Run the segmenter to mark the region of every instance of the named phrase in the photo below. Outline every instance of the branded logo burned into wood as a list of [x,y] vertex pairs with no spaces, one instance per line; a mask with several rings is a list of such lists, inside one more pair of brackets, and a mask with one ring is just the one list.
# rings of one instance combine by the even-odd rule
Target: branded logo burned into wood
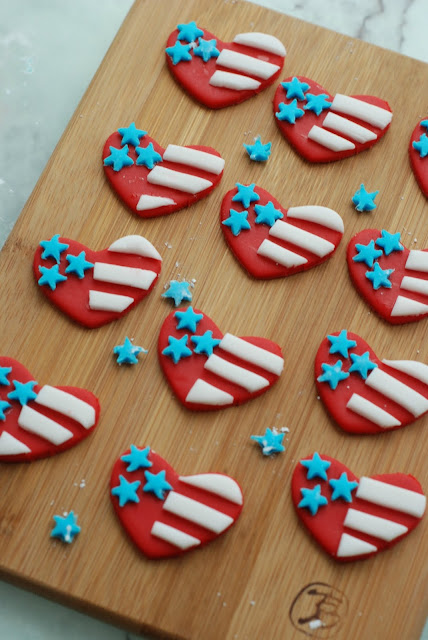
[[344,593],[333,587],[325,583],[319,582],[315,582],[307,585],[300,591],[294,599],[290,608],[289,616],[293,625],[296,629],[309,636],[316,636],[317,639],[328,638],[332,636],[339,631],[342,622],[348,611],[348,600]]

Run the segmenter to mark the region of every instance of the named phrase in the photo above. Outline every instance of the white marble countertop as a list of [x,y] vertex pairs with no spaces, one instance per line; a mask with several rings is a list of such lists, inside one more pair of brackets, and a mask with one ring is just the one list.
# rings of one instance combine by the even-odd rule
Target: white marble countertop
[[[0,28],[0,136],[2,152],[0,158],[0,248],[4,243],[59,139],[132,3],[132,0],[59,0],[48,2],[41,0],[3,0]],[[256,3],[427,62],[428,52],[426,0],[298,0],[252,0]],[[0,637],[9,640],[71,640],[77,638],[96,640],[124,640],[134,636],[1,582],[0,583]],[[428,626],[423,637],[428,640]],[[214,0],[219,2],[243,0]]]

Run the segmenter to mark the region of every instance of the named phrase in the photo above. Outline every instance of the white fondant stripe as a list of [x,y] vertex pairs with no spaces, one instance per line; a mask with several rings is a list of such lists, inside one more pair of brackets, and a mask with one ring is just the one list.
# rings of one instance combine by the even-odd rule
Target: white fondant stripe
[[22,442],[7,432],[3,431],[0,436],[0,455],[18,455],[32,452],[30,448]]
[[335,245],[321,237],[298,228],[281,220],[277,220],[269,230],[269,235],[284,241],[290,242],[298,247],[309,251],[320,257],[324,257],[333,251],[335,249]]
[[134,302],[134,298],[100,291],[90,290],[89,293],[89,307],[93,310],[110,311],[119,313],[123,311]]
[[145,290],[149,289],[151,285],[158,275],[154,271],[112,264],[96,262],[93,271],[93,278],[98,281],[134,287],[140,289]]
[[291,218],[313,222],[343,233],[344,229],[343,219],[341,217],[337,212],[326,207],[318,206],[301,206],[299,207],[292,207],[287,210],[287,218]]
[[[132,254],[155,259],[162,261],[162,259],[160,255],[153,245],[144,237],[137,235],[130,235],[121,238],[112,243],[108,249],[109,251],[114,252]],[[149,198],[153,196],[145,196]],[[176,204],[173,200],[172,204]],[[140,201],[144,196],[141,196]]]
[[351,397],[346,406],[349,409],[355,413],[367,419],[382,428],[390,428],[401,425],[400,421],[393,416],[370,401],[358,394],[354,393]]
[[170,526],[158,521],[155,521],[152,527],[151,534],[152,535],[167,542],[180,549],[185,550],[200,544],[200,540],[174,527]]
[[256,90],[260,86],[260,82],[252,78],[238,74],[217,70],[216,70],[209,80],[209,84],[216,87],[222,87],[234,90]]
[[370,554],[378,551],[376,546],[359,539],[344,532],[341,537],[338,549],[336,553],[337,557],[351,557]]
[[309,261],[304,257],[280,246],[276,243],[266,239],[260,244],[260,245],[256,253],[270,259],[276,263],[280,264],[288,268],[304,265]]
[[337,152],[355,149],[355,145],[350,141],[344,138],[322,128],[316,125],[314,125],[310,130],[308,134],[308,138],[333,151]]
[[245,361],[253,364],[279,376],[282,372],[284,364],[283,358],[265,349],[261,348],[231,334],[226,333],[218,346],[225,351],[234,355]]
[[34,402],[56,411],[76,421],[86,429],[90,428],[95,424],[96,414],[94,407],[73,395],[57,388],[46,385],[41,388]]
[[264,79],[268,79],[277,72],[280,68],[279,66],[259,59],[252,56],[247,55],[228,49],[223,49],[220,54],[216,59],[216,64],[221,66]]
[[424,513],[426,505],[426,498],[423,494],[367,477],[361,477],[355,496],[359,498],[375,504],[395,510],[420,518]]
[[243,501],[242,493],[237,483],[231,478],[224,475],[212,473],[189,476],[180,476],[179,480],[184,483],[218,495],[227,500],[236,504],[241,505]]
[[177,203],[171,198],[158,196],[146,195],[141,195],[136,207],[137,211],[144,211],[150,209],[159,208],[165,206],[174,205]]
[[217,510],[202,503],[192,499],[175,491],[171,491],[168,495],[163,504],[163,509],[187,520],[199,525],[212,532],[219,534],[229,527],[233,522],[233,518]]
[[204,368],[222,378],[234,383],[252,393],[269,386],[269,381],[263,377],[237,365],[231,363],[219,357],[215,354],[211,354],[205,362]]
[[428,399],[423,396],[410,387],[401,382],[378,367],[372,370],[365,381],[367,385],[403,407],[413,415],[417,417],[428,411]]
[[218,175],[223,171],[225,163],[223,158],[214,154],[186,147],[169,144],[163,155],[163,159],[167,161],[183,164],[203,170]]
[[424,280],[420,278],[406,276],[401,280],[400,288],[410,291],[416,292],[421,294],[428,295],[428,280]]
[[344,526],[360,532],[389,542],[409,531],[407,527],[391,520],[372,515],[364,512],[349,508],[344,521]]
[[243,45],[263,50],[276,55],[282,56],[286,56],[286,50],[282,42],[272,35],[258,32],[246,33],[238,34],[234,37],[233,42]]
[[322,126],[332,130],[356,141],[363,144],[376,139],[377,135],[372,131],[330,111],[327,113]]
[[404,296],[398,296],[391,312],[391,316],[407,316],[420,315],[428,312],[428,305],[406,297]]
[[199,378],[198,378],[188,393],[185,401],[191,403],[212,405],[219,406],[225,406],[233,403],[234,397],[230,394]]
[[73,433],[56,422],[44,416],[27,405],[22,406],[18,420],[18,424],[21,428],[49,441],[53,444],[59,445],[67,441],[73,437]]
[[336,94],[332,102],[330,110],[345,114],[366,122],[378,128],[383,129],[392,121],[392,113],[385,109],[358,99],[346,95]]
[[424,272],[428,272],[428,251],[416,250],[410,250],[405,266],[406,269],[419,271]]
[[200,192],[212,186],[212,182],[203,178],[189,174],[172,170],[167,168],[156,165],[149,173],[147,176],[147,182],[188,193],[195,194]]
[[387,360],[385,359],[381,361],[388,366],[395,369],[403,372],[419,380],[428,385],[428,366],[425,364],[417,361],[401,360]]

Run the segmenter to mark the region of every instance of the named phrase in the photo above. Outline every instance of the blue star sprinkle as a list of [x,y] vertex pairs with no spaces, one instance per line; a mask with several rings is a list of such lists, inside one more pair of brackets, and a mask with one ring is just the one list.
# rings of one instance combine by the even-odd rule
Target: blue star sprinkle
[[173,47],[166,48],[166,52],[170,57],[174,66],[182,61],[190,61],[192,58],[190,51],[193,46],[189,44],[185,46],[178,41],[177,40]]
[[365,274],[366,278],[370,280],[372,284],[374,290],[377,290],[382,287],[390,289],[392,287],[392,283],[389,279],[391,275],[394,271],[394,269],[382,269],[378,262],[374,263],[373,271],[367,271]]
[[428,156],[428,138],[426,134],[425,133],[420,136],[420,137],[419,141],[413,141],[412,145],[414,149],[418,152],[421,158]]
[[208,62],[208,60],[212,58],[216,58],[220,55],[220,51],[216,47],[217,42],[216,39],[206,40],[199,37],[198,46],[194,48],[194,54],[197,56],[202,58],[204,62]]
[[261,162],[267,161],[270,155],[271,151],[271,147],[272,143],[270,142],[263,144],[259,136],[255,140],[253,145],[243,144],[251,160]]
[[187,281],[180,282],[173,280],[170,282],[168,290],[161,294],[161,297],[173,299],[175,306],[179,306],[183,300],[186,301],[192,301],[192,295],[190,291],[190,285]]
[[301,488],[302,499],[297,506],[300,508],[307,508],[310,512],[312,516],[316,515],[320,507],[328,504],[328,500],[323,496],[321,494],[321,485],[316,485],[313,489]]
[[14,390],[8,393],[7,397],[12,400],[17,400],[22,406],[27,405],[28,402],[33,400],[37,397],[37,393],[33,391],[34,386],[38,384],[36,381],[30,381],[26,383],[22,383],[13,379]]
[[361,184],[359,189],[355,193],[352,199],[353,204],[356,206],[356,210],[360,212],[367,212],[375,209],[377,205],[373,202],[375,198],[379,192],[379,190],[369,193],[365,188],[364,184]]
[[376,240],[376,245],[382,248],[386,256],[390,255],[393,251],[402,252],[404,248],[400,241],[400,234],[399,232],[392,234],[385,230],[381,230],[381,237]]
[[86,260],[86,255],[84,250],[78,255],[76,256],[69,254],[66,255],[66,259],[69,263],[65,270],[65,274],[75,274],[79,279],[83,279],[86,271],[94,267],[94,264]]
[[147,147],[136,147],[136,153],[139,155],[136,161],[136,165],[140,166],[144,166],[150,170],[154,168],[155,164],[163,161],[162,156],[157,152],[155,150],[152,142],[151,141]]
[[125,340],[123,345],[118,345],[113,348],[113,353],[117,355],[117,364],[138,364],[138,354],[142,352],[147,354],[147,350],[139,346],[134,346],[127,336]]
[[248,185],[243,185],[237,182],[236,185],[238,192],[233,196],[232,201],[235,202],[240,202],[245,209],[249,207],[252,202],[256,202],[260,200],[260,196],[254,191],[255,183]]
[[55,515],[53,518],[56,524],[54,528],[51,532],[51,537],[58,538],[62,541],[67,543],[71,543],[76,535],[81,531],[81,527],[77,525],[77,516],[74,515],[73,511],[69,511],[71,512],[65,517]]
[[349,339],[347,337],[347,330],[342,330],[338,336],[328,335],[327,337],[331,345],[329,351],[330,354],[338,353],[345,358],[349,357],[348,356],[348,350],[355,348],[357,344],[355,340]]
[[0,400],[0,420],[5,421],[6,419],[5,413],[4,413],[6,409],[10,408],[12,405],[6,401],[4,401]]
[[323,374],[316,379],[320,382],[327,382],[332,390],[335,390],[340,382],[348,378],[350,374],[347,372],[342,371],[342,361],[338,360],[334,365],[329,365],[326,363],[322,363],[321,368],[322,366]]
[[251,439],[257,442],[260,446],[262,450],[263,455],[267,456],[285,451],[285,448],[282,443],[285,433],[279,433],[274,429],[267,428],[265,434],[260,436],[254,435],[251,436]]
[[148,460],[148,456],[150,452],[150,446],[143,449],[140,449],[134,445],[130,445],[130,453],[125,455],[121,456],[121,460],[128,463],[127,472],[132,472],[136,471],[140,469],[149,468],[152,466],[152,462]]
[[358,252],[352,259],[356,262],[363,262],[369,267],[373,267],[374,262],[382,255],[382,251],[375,248],[374,240],[371,240],[368,245],[356,244],[355,247]]
[[251,226],[247,219],[248,217],[248,211],[239,212],[230,208],[229,212],[230,216],[221,223],[230,228],[232,233],[235,237],[239,235],[242,230],[250,230]]
[[67,276],[63,275],[59,273],[59,265],[55,265],[50,268],[39,266],[39,270],[42,275],[38,282],[40,286],[44,285],[48,285],[51,290],[55,290],[58,283],[62,282],[67,280]]
[[428,120],[424,120],[420,122],[420,124],[421,126],[426,128],[428,131]]
[[12,369],[12,367],[0,367],[0,385],[5,386],[11,385],[10,384],[10,383],[7,376],[11,373]]
[[53,258],[58,264],[60,261],[60,254],[69,248],[68,244],[63,243],[59,242],[60,234],[55,234],[50,240],[46,241],[41,241],[40,245],[44,250],[41,256],[41,258],[45,260],[49,258]]
[[320,478],[323,480],[327,480],[327,471],[331,465],[331,461],[323,460],[316,451],[311,459],[303,460],[300,461],[301,465],[307,469],[307,479],[310,480],[316,478]]
[[177,311],[173,316],[178,319],[177,330],[183,329],[187,329],[193,333],[197,330],[197,325],[203,318],[203,314],[197,314],[190,305],[185,311]]
[[147,132],[143,130],[137,129],[133,121],[128,127],[123,127],[118,129],[118,132],[122,137],[121,145],[131,144],[135,147],[139,146],[140,138],[146,136]]
[[274,207],[273,203],[270,201],[265,205],[255,205],[255,212],[257,216],[255,219],[255,224],[265,224],[271,227],[275,222],[275,221],[284,217],[282,212]]
[[162,352],[163,355],[171,357],[175,365],[183,358],[188,357],[192,355],[192,351],[187,346],[188,336],[187,334],[178,340],[172,336],[168,336],[169,346],[165,348]]
[[204,354],[208,356],[212,355],[214,348],[220,344],[221,339],[215,339],[212,337],[213,333],[211,330],[207,330],[203,335],[197,335],[190,337],[191,341],[195,344],[194,352],[198,354]]
[[189,42],[189,43],[194,41],[198,38],[204,35],[204,31],[197,27],[195,20],[191,22],[177,25],[177,29],[179,30],[179,34],[177,35],[177,39],[181,41],[182,40]]
[[304,110],[300,109],[297,105],[297,100],[295,99],[290,103],[285,103],[283,102],[279,103],[279,111],[275,113],[276,118],[281,121],[285,121],[291,124],[295,124],[296,120],[304,116]]
[[347,473],[344,471],[338,479],[332,479],[328,482],[333,490],[331,498],[332,502],[340,498],[349,503],[352,502],[352,491],[358,487],[358,482],[348,480]]
[[355,372],[359,373],[364,380],[367,379],[368,372],[378,367],[378,365],[370,360],[369,355],[369,351],[368,351],[361,355],[353,354],[349,354],[352,361],[352,364],[348,371],[350,373]]
[[139,503],[139,498],[137,494],[137,490],[141,484],[141,481],[129,482],[123,475],[119,475],[120,484],[115,487],[111,488],[111,494],[119,498],[119,507],[123,507],[125,505],[129,502],[135,503]]
[[307,104],[303,106],[305,110],[310,110],[318,116],[322,113],[323,110],[329,109],[332,103],[328,101],[329,97],[327,94],[320,94],[316,95],[308,93],[307,92],[306,96]]
[[164,491],[169,491],[174,488],[166,481],[166,471],[162,470],[156,474],[153,474],[146,470],[144,473],[146,479],[146,483],[143,487],[143,492],[153,492],[158,499],[163,500],[164,498]]
[[134,162],[128,154],[128,145],[126,145],[119,149],[111,146],[109,147],[111,155],[106,157],[104,160],[104,166],[112,166],[114,171],[118,172],[124,167],[132,166]]
[[289,99],[296,98],[299,100],[305,100],[305,92],[310,89],[310,85],[305,82],[301,81],[296,77],[293,77],[291,81],[285,82],[281,82],[281,86],[283,87],[286,92],[286,98]]

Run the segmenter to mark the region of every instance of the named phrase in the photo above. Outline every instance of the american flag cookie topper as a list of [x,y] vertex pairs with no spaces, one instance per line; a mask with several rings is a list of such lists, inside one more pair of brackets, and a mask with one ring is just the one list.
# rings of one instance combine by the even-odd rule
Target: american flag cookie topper
[[374,229],[367,229],[360,232],[350,240],[347,250],[347,261],[350,277],[357,290],[379,316],[391,324],[402,324],[425,319],[428,314],[428,250],[407,249],[402,243],[400,233]]
[[235,35],[232,42],[223,42],[207,30],[199,28],[193,20],[187,24],[179,24],[168,38],[165,52],[167,64],[173,76],[188,94],[207,107],[217,109],[240,103],[262,91],[274,82],[279,75],[283,66],[286,51],[281,41],[272,35],[258,32],[242,33]]
[[222,202],[220,214],[220,222],[225,239],[236,258],[251,276],[262,279],[278,278],[291,275],[309,269],[322,263],[332,256],[341,240],[344,232],[343,220],[338,213],[324,206],[300,206],[285,208],[268,192],[255,184],[247,185],[237,183],[235,188],[226,193]]
[[339,160],[359,153],[371,147],[379,141],[390,127],[392,112],[387,102],[375,96],[367,95],[358,95],[350,96],[342,94],[333,95],[313,80],[302,76],[294,76],[282,81],[276,91],[273,103],[274,115],[277,125],[284,136],[299,154],[308,161],[316,163],[324,163]]
[[137,215],[144,218],[166,215],[187,207],[207,196],[218,184],[222,178],[225,161],[214,148],[203,146],[184,146],[169,144],[165,150],[143,130],[136,127],[134,122],[128,126],[121,127],[108,138],[103,149],[102,157],[105,174],[112,188],[126,206]]
[[315,452],[297,463],[292,479],[291,488],[293,502],[298,516],[313,537],[329,555],[338,561],[345,562],[368,558],[395,545],[402,540],[418,525],[424,514],[426,506],[426,497],[420,484],[413,476],[402,473],[392,473],[359,478],[342,463],[329,456]]
[[229,476],[219,473],[203,473],[187,476],[180,475],[162,458],[149,447],[132,446],[117,460],[113,467],[110,484],[110,492],[112,504],[123,527],[136,546],[148,557],[156,559],[177,556],[201,547],[223,534],[237,521],[243,506],[243,497],[241,488],[237,482]]
[[428,198],[428,117],[419,122],[412,133],[409,146],[409,157],[412,168],[417,181],[424,195]]
[[41,241],[35,253],[33,265],[34,275],[40,289],[50,302],[75,321],[89,328],[96,328],[115,320],[126,314],[150,293],[157,281],[161,270],[162,258],[156,249],[146,238],[136,235],[125,236],[116,240],[105,250],[95,251],[76,241],[56,234],[48,240]]
[[59,387],[47,385],[41,386],[21,363],[9,357],[0,357],[0,462],[25,462],[54,455],[72,447],[88,436],[97,425],[100,412],[100,406],[97,398],[89,390],[73,387]]
[[244,403],[264,393],[277,381],[282,372],[284,364],[281,348],[272,341],[259,337],[239,337],[229,333],[223,334],[211,319],[201,311],[189,307],[172,312],[165,320],[160,331],[158,343],[158,352],[159,360],[165,376],[178,400],[188,409],[202,411],[219,409]]
[[418,361],[407,360],[379,359],[369,345],[358,335],[344,329],[326,337],[320,345],[315,360],[315,376],[318,393],[327,410],[338,426],[348,432],[360,435],[385,433],[405,427],[424,415],[428,410],[428,365]]

